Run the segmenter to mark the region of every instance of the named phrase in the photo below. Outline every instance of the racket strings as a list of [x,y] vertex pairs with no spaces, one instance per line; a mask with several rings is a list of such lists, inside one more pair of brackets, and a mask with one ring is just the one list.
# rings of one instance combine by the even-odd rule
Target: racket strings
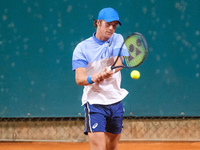
[[126,39],[125,43],[124,43],[129,53],[129,55],[124,55],[124,65],[126,65],[128,67],[134,67],[139,65],[144,59],[146,55],[146,48],[142,38],[140,37],[142,36],[136,35],[132,35]]

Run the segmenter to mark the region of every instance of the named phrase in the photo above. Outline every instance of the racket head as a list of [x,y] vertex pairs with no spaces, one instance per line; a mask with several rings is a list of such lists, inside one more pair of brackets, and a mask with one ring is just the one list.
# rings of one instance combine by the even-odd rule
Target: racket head
[[[135,32],[127,37],[124,42],[121,48],[120,53],[121,53],[120,55],[121,61],[123,65],[123,67],[130,68],[134,68],[140,65],[145,59],[147,55],[148,51],[148,46],[146,40],[143,35],[137,32]],[[129,54],[127,56],[127,49]]]

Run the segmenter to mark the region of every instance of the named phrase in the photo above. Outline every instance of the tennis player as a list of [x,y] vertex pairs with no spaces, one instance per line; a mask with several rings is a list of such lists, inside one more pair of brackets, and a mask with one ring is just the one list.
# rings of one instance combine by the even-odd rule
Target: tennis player
[[[84,106],[85,116],[85,128],[84,133],[89,136],[89,141],[91,150],[117,150],[121,134],[124,109],[121,101],[125,98],[128,92],[120,87],[121,83],[121,74],[120,72],[121,68],[117,68],[114,70],[108,70],[108,66],[112,65],[118,54],[121,46],[124,40],[121,34],[114,33],[118,25],[121,25],[117,11],[112,8],[104,8],[99,12],[97,20],[94,20],[94,25],[96,28],[96,32],[93,33],[93,36],[83,41],[77,45],[73,53],[72,67],[75,72],[75,79],[77,84],[85,87],[84,88],[82,98],[82,105]],[[121,65],[120,58],[116,65]]]

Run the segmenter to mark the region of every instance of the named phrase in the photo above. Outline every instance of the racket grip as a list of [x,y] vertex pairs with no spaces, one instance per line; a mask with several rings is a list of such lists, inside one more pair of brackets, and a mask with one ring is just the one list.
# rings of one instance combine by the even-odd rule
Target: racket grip
[[107,70],[108,71],[112,70],[114,75],[115,72],[115,69],[112,69],[112,66],[109,66]]

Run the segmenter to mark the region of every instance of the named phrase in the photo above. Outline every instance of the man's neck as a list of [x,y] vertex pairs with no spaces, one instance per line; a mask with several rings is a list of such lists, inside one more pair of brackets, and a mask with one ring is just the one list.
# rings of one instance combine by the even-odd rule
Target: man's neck
[[109,38],[104,37],[101,33],[101,32],[98,31],[98,28],[95,35],[96,38],[102,41],[107,41]]

